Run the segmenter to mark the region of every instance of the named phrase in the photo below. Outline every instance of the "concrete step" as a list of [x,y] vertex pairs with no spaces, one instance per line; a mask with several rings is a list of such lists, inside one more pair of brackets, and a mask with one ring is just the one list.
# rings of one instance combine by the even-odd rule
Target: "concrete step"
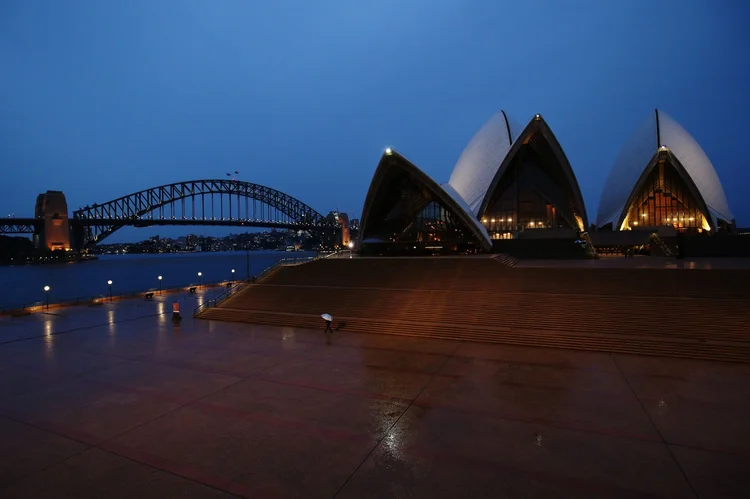
[[[661,339],[646,337],[631,338],[609,334],[597,335],[556,331],[520,330],[486,330],[470,329],[454,324],[439,324],[423,323],[418,325],[396,321],[385,322],[348,317],[335,318],[334,325],[345,324],[340,331],[349,332],[393,335],[531,346],[622,353],[741,362],[750,362],[750,342],[725,342],[719,343]],[[232,321],[323,330],[323,323],[319,316],[299,314],[213,308],[201,314],[201,319]]]

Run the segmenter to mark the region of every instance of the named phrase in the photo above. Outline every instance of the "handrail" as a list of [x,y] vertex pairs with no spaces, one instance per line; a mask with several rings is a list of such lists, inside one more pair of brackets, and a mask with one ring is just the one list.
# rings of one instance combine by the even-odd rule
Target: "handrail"
[[225,292],[212,299],[206,300],[200,305],[194,309],[193,317],[197,317],[202,312],[210,308],[214,308],[229,298],[249,284],[258,282],[262,278],[269,274],[273,269],[283,266],[295,266],[311,262],[324,257],[317,256],[313,257],[289,258],[284,258],[276,261],[261,271],[258,275],[254,276],[249,280],[245,280],[232,287]]
[[211,305],[216,306],[233,295],[238,291],[243,288],[252,281],[248,280],[243,280],[231,287],[226,291],[215,298],[206,300],[204,302],[194,309],[193,316],[195,317],[199,314],[204,310],[211,308]]
[[671,251],[664,241],[662,240],[657,232],[654,232],[651,236],[651,240],[655,241],[657,243],[664,253],[666,257],[671,257],[672,255]]
[[595,258],[599,258],[599,256],[597,250],[592,241],[588,232],[584,231],[581,235],[582,238],[587,242],[587,246],[586,250]]

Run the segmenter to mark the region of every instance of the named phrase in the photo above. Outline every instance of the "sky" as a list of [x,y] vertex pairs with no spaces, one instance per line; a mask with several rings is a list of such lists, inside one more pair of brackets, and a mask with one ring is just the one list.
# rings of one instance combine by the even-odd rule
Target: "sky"
[[[392,146],[439,182],[445,182],[467,141],[500,108],[521,124],[540,112],[559,140],[578,178],[590,221],[595,219],[601,190],[620,147],[656,107],[662,109],[684,126],[702,146],[717,170],[739,226],[750,226],[750,207],[744,196],[750,186],[745,148],[750,100],[747,83],[750,79],[750,3],[745,0],[582,0],[532,2],[495,0],[213,0],[130,0],[123,2],[92,0],[1,0],[0,13],[0,215],[32,216],[36,195],[47,190],[64,190],[71,211],[87,204],[100,203],[144,189],[178,181],[225,177],[226,172],[237,170],[239,179],[266,185],[296,197],[324,214],[335,209],[359,218],[371,177],[385,147]],[[107,241],[141,239],[153,234],[180,235],[187,228],[123,229]],[[191,232],[209,234],[212,230],[198,227]]]

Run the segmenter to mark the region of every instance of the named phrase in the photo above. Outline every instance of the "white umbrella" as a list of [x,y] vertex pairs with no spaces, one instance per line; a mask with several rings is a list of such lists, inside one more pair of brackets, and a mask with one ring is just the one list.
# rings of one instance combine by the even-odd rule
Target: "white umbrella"
[[321,316],[324,320],[328,321],[332,321],[333,319],[331,315],[326,313],[327,314],[322,314]]

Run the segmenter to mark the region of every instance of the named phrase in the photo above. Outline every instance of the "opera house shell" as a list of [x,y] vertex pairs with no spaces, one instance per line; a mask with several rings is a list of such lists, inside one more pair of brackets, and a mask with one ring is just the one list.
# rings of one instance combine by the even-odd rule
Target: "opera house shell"
[[509,120],[505,112],[500,110],[472,138],[460,156],[447,183],[439,184],[397,152],[388,149],[381,158],[368,191],[360,222],[359,251],[365,253],[459,252],[491,251],[494,239],[512,239],[522,237],[524,233],[574,235],[588,225],[582,196],[573,171],[559,143],[542,117],[537,115],[522,129]]
[[618,156],[610,173],[601,196],[596,223],[599,228],[611,228],[615,230],[635,230],[648,228],[673,227],[680,231],[715,231],[732,224],[733,220],[719,177],[707,156],[690,134],[666,113],[657,110],[639,127]]

